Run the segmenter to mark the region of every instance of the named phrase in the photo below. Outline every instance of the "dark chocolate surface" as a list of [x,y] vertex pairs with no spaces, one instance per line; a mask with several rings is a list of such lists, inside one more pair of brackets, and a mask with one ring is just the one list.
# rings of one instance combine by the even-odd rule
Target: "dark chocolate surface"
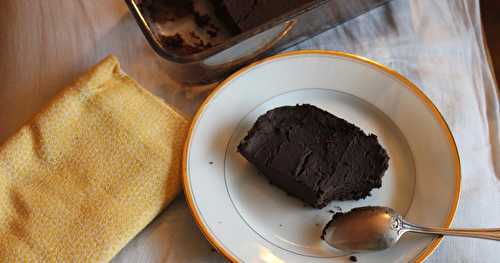
[[[138,1],[139,7],[149,22],[153,24],[169,24],[173,31],[169,33],[161,33],[156,36],[164,49],[177,55],[184,56],[198,53],[208,49],[221,43],[225,37],[230,37],[265,23],[274,18],[300,7],[304,4],[316,0],[211,0],[207,5],[213,4],[208,10],[200,11],[199,5],[201,1],[187,0],[143,0]],[[175,23],[188,20],[194,21],[194,28],[189,32],[175,31]]]
[[288,106],[276,108],[259,117],[257,121],[238,147],[239,152],[249,161],[257,167],[271,182],[291,195],[299,198],[314,207],[321,208],[327,205],[331,200],[356,200],[368,196],[372,189],[381,187],[381,179],[388,166],[388,157],[386,152],[379,144],[375,135],[367,135],[354,125],[314,106],[306,105]]
[[[211,39],[215,37],[219,34],[219,29],[213,22],[211,17],[207,14],[203,14],[196,10],[193,0],[146,0],[139,3],[143,13],[147,15],[151,21],[160,24],[168,22],[174,23],[187,17],[192,18],[199,31],[204,31]],[[191,31],[188,33],[177,33],[169,35],[160,34],[157,36],[159,41],[165,49],[179,55],[189,55],[201,52],[212,47],[214,45],[209,41],[204,40],[195,31]]]
[[212,0],[212,2],[215,6],[219,16],[232,28],[232,31],[238,31],[240,32],[248,30],[258,26],[272,19],[298,8],[307,3],[315,1],[313,0]]

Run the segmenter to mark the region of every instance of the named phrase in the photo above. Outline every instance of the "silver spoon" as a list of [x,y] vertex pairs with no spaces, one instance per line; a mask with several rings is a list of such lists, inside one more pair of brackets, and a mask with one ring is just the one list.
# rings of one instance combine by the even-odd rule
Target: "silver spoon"
[[335,248],[346,251],[355,252],[371,251],[382,250],[390,247],[397,243],[401,236],[407,232],[414,232],[428,234],[446,235],[468,237],[496,240],[500,241],[500,228],[480,229],[457,229],[439,228],[423,227],[412,224],[405,221],[400,214],[389,207],[365,207],[355,208],[346,213],[336,213],[328,224],[324,228],[322,238],[330,245]]

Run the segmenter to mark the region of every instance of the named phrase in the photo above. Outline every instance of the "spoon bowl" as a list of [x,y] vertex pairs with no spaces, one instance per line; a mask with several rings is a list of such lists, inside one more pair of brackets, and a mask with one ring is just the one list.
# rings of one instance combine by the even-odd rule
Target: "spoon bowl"
[[458,229],[436,228],[422,227],[406,222],[401,215],[391,208],[376,206],[363,207],[355,208],[346,213],[337,213],[333,215],[332,219],[325,227],[323,231],[322,239],[334,248],[351,252],[357,252],[374,251],[386,249],[396,244],[403,234],[407,232],[414,232],[428,234],[447,235],[480,238],[500,241],[500,228],[480,229]]
[[401,224],[402,218],[397,212],[390,208],[382,207],[361,207],[352,209],[349,213],[336,213],[325,228],[322,237],[328,244],[338,249],[355,252],[364,251],[374,251],[386,249],[394,245],[398,240],[401,234]]

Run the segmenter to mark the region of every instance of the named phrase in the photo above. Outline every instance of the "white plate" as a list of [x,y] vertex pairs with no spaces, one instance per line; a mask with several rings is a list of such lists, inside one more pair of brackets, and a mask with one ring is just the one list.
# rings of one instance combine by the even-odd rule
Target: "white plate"
[[[410,222],[432,226],[450,226],[457,205],[460,189],[460,165],[457,150],[451,134],[444,120],[434,105],[415,85],[397,73],[379,64],[357,56],[338,52],[324,51],[299,51],[278,55],[256,63],[237,72],[227,79],[210,95],[197,112],[189,133],[184,153],[183,174],[185,194],[194,216],[203,233],[218,250],[231,261],[252,262],[345,262],[346,255],[327,246],[319,238],[322,227],[331,217],[330,210],[348,210],[353,207],[369,205],[380,205],[392,207],[404,215]],[[382,187],[373,191],[371,197],[358,201],[332,202],[329,206],[320,210],[304,206],[302,202],[289,196],[269,183],[256,169],[237,153],[236,147],[258,117],[274,107],[294,104],[311,103],[361,127],[364,131],[376,134],[390,156],[389,168],[383,179]],[[360,262],[403,262],[424,260],[436,247],[442,239],[419,235],[407,235],[393,248],[381,252],[356,255]]]

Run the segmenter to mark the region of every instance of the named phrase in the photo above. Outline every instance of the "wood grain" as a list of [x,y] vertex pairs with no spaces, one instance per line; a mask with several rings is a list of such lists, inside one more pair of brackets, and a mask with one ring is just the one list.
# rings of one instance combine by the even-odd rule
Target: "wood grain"
[[486,36],[487,44],[489,49],[492,62],[497,82],[497,88],[500,88],[500,1],[496,0],[480,0],[481,11],[481,15],[483,24],[484,31]]

